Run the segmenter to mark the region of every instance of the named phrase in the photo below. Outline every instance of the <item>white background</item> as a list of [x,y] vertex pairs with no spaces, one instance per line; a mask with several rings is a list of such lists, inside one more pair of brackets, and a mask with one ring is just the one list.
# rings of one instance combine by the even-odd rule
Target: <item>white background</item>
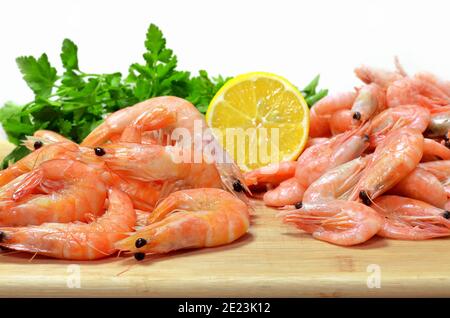
[[269,71],[285,76],[296,85],[301,87],[319,72],[322,77],[322,86],[330,88],[332,92],[350,89],[359,83],[353,75],[353,68],[361,63],[389,68],[393,67],[393,57],[397,54],[407,71],[429,70],[445,77],[450,71],[450,2],[433,0],[419,1],[355,1],[345,0],[337,1],[237,0],[215,1],[211,0],[107,1],[100,0],[56,1],[43,0],[35,1],[1,1],[0,8],[0,103],[10,100],[22,103],[29,101],[33,95],[21,78],[15,63],[15,57],[22,55],[37,55],[46,52],[53,63],[60,68],[59,55],[62,40],[67,37],[78,43],[80,66],[86,72],[107,72],[120,71],[124,73],[132,62],[141,60],[146,30],[150,23],[154,23],[161,28],[168,41],[168,47],[173,48],[178,57],[180,69],[195,71],[206,68],[211,74],[235,75],[249,71]]

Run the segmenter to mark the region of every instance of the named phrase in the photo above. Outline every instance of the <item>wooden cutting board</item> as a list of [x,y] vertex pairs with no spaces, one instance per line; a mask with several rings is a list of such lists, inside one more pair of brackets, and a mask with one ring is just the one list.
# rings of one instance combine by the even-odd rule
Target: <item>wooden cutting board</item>
[[250,233],[233,244],[221,247],[172,253],[168,255],[148,257],[142,262],[137,262],[131,257],[114,257],[104,260],[89,262],[62,261],[39,257],[31,259],[31,255],[20,253],[10,254],[6,253],[0,254],[0,296],[84,296],[205,297],[285,297],[294,296],[298,297],[389,296],[450,296],[450,241],[445,239],[416,242],[398,241],[375,238],[360,246],[344,248],[314,240],[308,235],[282,224],[275,216],[276,211],[265,207],[259,202],[255,202],[257,206]]

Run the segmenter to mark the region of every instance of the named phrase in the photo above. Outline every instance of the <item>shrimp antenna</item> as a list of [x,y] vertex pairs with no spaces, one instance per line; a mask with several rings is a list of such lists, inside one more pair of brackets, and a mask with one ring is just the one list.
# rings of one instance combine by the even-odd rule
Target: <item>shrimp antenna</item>
[[407,72],[406,72],[401,64],[397,55],[395,56],[394,57],[394,64],[398,73],[403,76],[406,77],[408,76]]

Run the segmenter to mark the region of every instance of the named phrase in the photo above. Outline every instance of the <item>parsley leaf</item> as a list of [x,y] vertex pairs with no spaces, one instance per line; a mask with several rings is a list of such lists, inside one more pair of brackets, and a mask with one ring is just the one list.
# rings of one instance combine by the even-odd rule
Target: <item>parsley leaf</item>
[[72,70],[78,70],[78,57],[77,55],[78,49],[74,42],[73,42],[69,39],[65,39],[63,42],[62,47],[62,51],[60,55],[64,68],[69,71]]
[[55,68],[50,65],[48,58],[46,54],[43,54],[37,59],[31,56],[24,56],[16,58],[16,62],[23,76],[23,78],[31,89],[32,89],[36,96],[46,97],[50,95],[52,91],[54,85],[57,79],[57,72]]

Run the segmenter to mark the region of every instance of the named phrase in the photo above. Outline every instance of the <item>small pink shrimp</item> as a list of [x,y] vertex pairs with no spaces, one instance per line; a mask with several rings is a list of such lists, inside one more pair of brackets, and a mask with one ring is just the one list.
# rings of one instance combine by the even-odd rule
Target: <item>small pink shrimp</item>
[[244,174],[245,181],[248,186],[264,184],[277,185],[281,182],[287,179],[292,178],[295,174],[296,165],[296,161],[285,161],[278,163],[274,163],[264,167],[248,172]]
[[327,96],[322,99],[313,106],[310,111],[310,137],[326,137],[330,135],[329,121],[332,115],[336,112],[343,109],[351,109],[352,106],[356,97],[356,92],[348,92],[332,95]]
[[351,110],[353,119],[358,122],[365,122],[369,119],[374,115],[382,111],[387,107],[386,103],[386,99],[385,92],[380,86],[374,83],[366,85],[359,89],[358,94],[352,106]]
[[420,163],[419,166],[420,168],[425,170],[437,177],[438,179],[444,187],[446,191],[448,197],[450,197],[450,193],[449,189],[450,183],[450,160],[440,160],[438,161],[433,161],[424,163]]
[[431,173],[421,168],[417,167],[408,175],[404,178],[394,187],[389,192],[391,193],[426,202],[440,208],[443,208],[447,200],[447,195],[444,187],[437,177]]
[[349,198],[351,200],[362,200],[363,203],[370,205],[372,200],[392,188],[401,180],[414,170],[420,161],[423,153],[423,136],[417,129],[403,128],[391,131],[380,145],[376,148],[371,161],[366,168],[359,181]]
[[383,223],[383,219],[371,208],[357,202],[337,200],[323,203],[305,205],[300,209],[280,213],[285,223],[293,224],[298,228],[308,233],[311,233],[314,238],[337,245],[348,246],[359,244],[365,242],[375,235],[380,229]]
[[346,200],[352,189],[357,183],[360,176],[369,162],[370,162],[371,155],[364,157],[359,157],[329,170],[311,184],[304,193],[302,204],[309,204],[325,202],[335,200]]
[[85,221],[102,214],[106,193],[105,185],[97,171],[80,162],[71,160],[61,160],[55,159],[43,163],[36,169],[19,177],[18,181],[14,180],[0,189],[0,226],[12,226],[37,225],[48,222],[58,222],[63,223],[75,221]]
[[389,107],[394,107],[411,104],[419,105],[425,108],[432,109],[438,108],[450,104],[450,97],[445,94],[442,90],[426,81],[420,79],[408,77],[397,81],[390,85],[386,94],[387,102]]
[[364,83],[369,84],[374,83],[380,86],[385,90],[393,83],[398,80],[402,79],[406,74],[401,70],[397,66],[397,71],[391,72],[393,71],[388,71],[381,69],[366,66],[362,65],[364,66],[357,67],[354,71],[357,77],[363,81]]
[[294,204],[300,201],[307,187],[329,169],[354,159],[360,156],[368,146],[368,139],[365,134],[368,128],[367,124],[357,129],[334,137],[324,143],[315,145],[305,150],[297,161],[297,165],[294,179],[289,179],[283,182],[276,188],[267,192],[264,196],[264,201],[267,205],[274,206],[282,206]]
[[445,146],[445,145],[431,139],[425,138],[424,141],[424,146],[422,162],[423,161],[447,160],[450,160],[450,149]]
[[420,80],[426,81],[433,85],[437,87],[447,95],[450,96],[450,81],[446,81],[439,78],[435,75],[431,73],[427,72],[420,72],[416,74],[415,73],[414,77]]
[[387,195],[377,198],[374,202],[373,208],[384,217],[384,223],[378,234],[383,237],[404,240],[422,240],[446,236],[450,236],[450,222],[448,219],[450,216],[450,212],[440,209],[421,201],[403,197]]
[[412,105],[405,105],[387,109],[374,117],[370,125],[370,138],[371,146],[374,148],[383,141],[386,135],[395,128],[403,128],[401,127],[416,129],[421,132],[425,132],[430,120],[430,111],[424,108]]
[[355,129],[358,125],[355,125],[355,120],[353,119],[353,115],[352,110],[348,109],[344,109],[336,112],[331,116],[329,124],[331,132],[333,136]]
[[127,237],[132,230],[136,223],[136,215],[131,202],[127,195],[116,189],[109,190],[108,203],[108,210],[100,217],[88,224],[82,223],[46,223],[39,226],[13,227],[0,227],[2,238],[0,245],[14,250],[35,253],[61,259],[82,260],[92,260],[102,258],[112,254],[117,251],[114,245],[116,242]]
[[248,230],[250,223],[249,217],[251,209],[246,204],[227,191],[209,188],[201,188],[197,189],[185,190],[172,193],[157,206],[147,221],[149,225],[139,230],[132,235],[116,243],[115,247],[120,250],[134,252],[137,260],[142,260],[146,253],[165,253],[176,250],[190,248],[212,247],[230,243],[243,236]]

